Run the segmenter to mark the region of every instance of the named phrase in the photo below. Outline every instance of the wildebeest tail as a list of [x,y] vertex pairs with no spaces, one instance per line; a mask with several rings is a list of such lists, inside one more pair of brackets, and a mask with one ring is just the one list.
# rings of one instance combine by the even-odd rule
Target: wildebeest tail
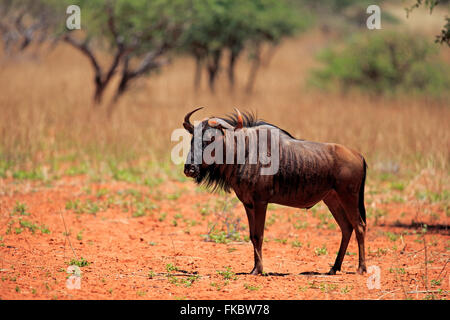
[[366,178],[367,164],[363,156],[363,175],[361,184],[359,192],[359,205],[358,203],[359,208],[359,212],[361,217],[364,222],[365,224],[366,222],[366,212],[364,202],[364,196],[365,182]]

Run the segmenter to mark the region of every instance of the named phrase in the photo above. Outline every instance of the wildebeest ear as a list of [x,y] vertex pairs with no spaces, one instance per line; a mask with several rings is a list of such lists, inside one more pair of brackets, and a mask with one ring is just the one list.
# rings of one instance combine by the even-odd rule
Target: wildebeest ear
[[207,123],[210,127],[218,129],[225,135],[224,129],[232,130],[233,128],[230,124],[225,121],[221,119],[215,118],[210,118]]

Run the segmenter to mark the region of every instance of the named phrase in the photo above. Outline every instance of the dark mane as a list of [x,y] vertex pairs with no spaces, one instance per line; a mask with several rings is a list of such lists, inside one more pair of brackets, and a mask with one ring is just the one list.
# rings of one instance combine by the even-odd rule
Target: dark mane
[[[225,191],[227,193],[231,193],[231,185],[230,181],[226,177],[224,173],[219,166],[215,164],[208,165],[208,167],[200,169],[200,174],[195,178],[195,182],[200,185],[205,185],[206,188],[214,192],[221,190]],[[231,167],[227,168],[228,174],[233,170]],[[227,166],[226,164],[221,166]]]
[[[254,127],[262,125],[269,125],[274,127],[278,129],[290,137],[294,139],[297,139],[285,130],[278,127],[263,120],[257,118],[257,117],[254,113],[248,112],[244,112],[242,113],[243,123],[244,127]],[[219,118],[225,121],[229,124],[233,126],[236,126],[238,119],[237,113],[233,113],[228,115],[224,118]]]
[[[199,174],[194,181],[198,184],[202,184],[212,191],[217,191],[221,189],[227,192],[231,192],[231,180],[232,176],[239,176],[241,172],[245,167],[247,165],[239,165],[233,164],[229,165],[223,164],[220,165],[212,164],[206,167],[201,167]],[[248,112],[242,112],[243,126],[249,128],[264,125],[268,125],[278,129],[292,139],[297,139],[288,132],[276,126],[258,118],[254,113]],[[232,113],[220,118],[232,126],[236,126],[238,119],[237,113]]]

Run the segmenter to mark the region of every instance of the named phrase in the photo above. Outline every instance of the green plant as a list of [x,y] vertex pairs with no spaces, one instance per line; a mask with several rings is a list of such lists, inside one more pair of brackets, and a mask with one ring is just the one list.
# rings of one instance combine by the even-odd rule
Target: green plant
[[20,203],[22,202],[17,201],[15,206],[14,207],[12,211],[12,215],[18,215],[16,214],[23,216],[29,216],[30,214],[27,210],[27,205],[24,203]]
[[162,222],[163,221],[166,219],[167,215],[167,214],[168,213],[165,212],[161,213],[158,219],[158,221]]
[[325,243],[323,246],[319,248],[315,248],[315,251],[314,251],[317,256],[326,255],[328,254],[327,249]]
[[25,228],[32,232],[34,234],[37,229],[39,229],[39,227],[35,224],[29,221],[25,220],[19,220],[19,222],[20,226]]
[[67,265],[75,265],[79,267],[84,267],[90,265],[90,262],[89,262],[85,259],[82,257],[78,260],[74,258],[68,262],[67,261]]
[[295,240],[291,242],[292,247],[297,248],[299,248],[303,246],[302,242],[298,241],[299,240]]
[[226,230],[220,230],[217,226],[217,224],[209,225],[211,227],[208,234],[202,235],[206,241],[211,241],[217,243],[221,243],[225,244],[234,241],[242,241],[239,230],[240,228],[238,222],[234,222],[230,223],[226,221],[222,228]]
[[226,270],[219,270],[216,272],[224,278],[222,279],[229,280],[237,280],[238,278],[234,272],[233,273],[231,266],[230,268],[229,266],[224,269]]
[[250,284],[244,283],[244,288],[246,288],[248,290],[252,291],[256,291],[260,289],[260,287],[258,286],[248,285]]
[[351,286],[346,285],[345,287],[341,288],[341,293],[345,294],[349,292],[354,288]]
[[178,200],[181,195],[181,191],[177,191],[171,194],[168,194],[167,197],[168,200]]
[[168,273],[170,273],[174,271],[178,271],[179,270],[177,266],[173,265],[172,263],[168,263],[167,265],[166,263],[166,269]]
[[185,287],[189,287],[196,281],[200,278],[200,275],[194,274],[196,275],[191,275],[185,279],[183,279],[182,283],[183,283]]
[[327,283],[322,283],[319,285],[319,289],[323,292],[326,293],[337,290],[338,289],[338,285],[337,284]]
[[305,221],[301,221],[299,220],[295,222],[294,223],[293,225],[295,229],[306,229],[308,227],[308,223]]
[[404,190],[405,186],[403,182],[391,182],[390,188],[393,190],[402,191]]
[[50,234],[51,232],[46,225],[41,225],[39,228],[43,234]]
[[386,232],[385,234],[391,241],[395,242],[399,237],[400,236],[396,234],[391,232]]
[[439,280],[433,279],[432,278],[431,283],[433,286],[439,286],[441,285],[441,281],[443,280]]
[[319,54],[319,60],[324,63],[324,68],[313,72],[310,82],[320,87],[330,89],[335,88],[346,91],[352,88],[373,92],[377,94],[390,94],[400,92],[411,94],[415,93],[437,95],[447,95],[450,84],[450,66],[438,59],[437,46],[430,43],[424,38],[416,34],[384,32],[382,33],[366,33],[354,36],[342,50],[328,49]]
[[275,238],[274,241],[282,244],[286,244],[287,243],[287,239],[281,239]]
[[145,291],[137,291],[137,293],[136,294],[141,297],[146,295],[147,292]]
[[213,92],[219,68],[226,51],[230,52],[227,71],[230,84],[234,86],[236,61],[247,50],[253,63],[250,79],[247,84],[247,91],[250,91],[257,70],[261,62],[261,48],[264,43],[268,43],[275,47],[285,37],[293,35],[296,31],[303,30],[311,23],[307,15],[301,15],[300,11],[294,9],[288,1],[280,0],[249,1],[231,0],[224,1],[210,0],[193,2],[191,14],[192,22],[187,29],[182,38],[182,48],[196,60],[197,64],[195,79],[195,86],[199,85],[199,76],[203,61],[208,61],[207,67],[209,86]]

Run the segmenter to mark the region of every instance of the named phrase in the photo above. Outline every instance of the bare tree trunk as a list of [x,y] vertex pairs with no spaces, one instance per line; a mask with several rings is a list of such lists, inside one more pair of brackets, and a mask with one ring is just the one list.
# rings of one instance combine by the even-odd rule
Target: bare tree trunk
[[194,88],[196,92],[198,91],[201,85],[202,67],[203,64],[200,56],[196,56],[195,59],[196,62],[194,80]]
[[88,57],[94,70],[94,78],[95,90],[93,99],[95,104],[96,105],[100,104],[102,100],[104,91],[110,81],[117,70],[119,64],[122,57],[125,53],[125,48],[119,44],[115,55],[113,61],[108,69],[107,73],[104,74],[98,62],[98,60],[86,42],[79,42],[72,38],[68,34],[62,39],[71,45],[75,48],[79,50]]
[[130,75],[129,64],[129,58],[130,57],[126,56],[123,61],[123,68],[122,72],[121,79],[117,88],[114,96],[112,100],[109,104],[107,110],[107,114],[108,118],[111,118],[116,106],[119,99],[127,89],[129,80],[131,79]]
[[94,106],[96,106],[100,104],[102,100],[103,96],[103,93],[106,87],[106,85],[96,73],[95,80],[95,90],[93,99],[94,103]]
[[135,70],[131,70],[129,62],[131,57],[127,56],[123,59],[123,68],[120,81],[113,98],[111,102],[108,107],[108,117],[111,117],[117,103],[119,99],[125,92],[128,88],[130,81],[139,77],[145,74],[161,67],[170,61],[167,59],[161,60],[163,59],[155,60],[165,53],[168,48],[164,45],[159,48],[146,54],[142,60],[140,64]]
[[261,56],[261,66],[263,67],[267,67],[270,63],[278,48],[278,44],[271,44],[269,48],[264,56]]
[[246,93],[249,94],[253,91],[254,85],[256,78],[257,72],[261,64],[260,47],[259,43],[255,48],[254,56],[253,57],[248,80],[246,88]]
[[94,54],[93,50],[88,46],[88,37],[82,42],[76,40],[67,33],[63,38],[63,40],[82,52],[90,61],[95,73],[94,80],[95,86],[94,101],[95,105],[100,104],[102,100],[104,91],[115,73],[122,59],[129,49],[126,48],[116,29],[115,20],[112,8],[108,4],[106,8],[106,12],[108,15],[108,24],[109,30],[115,41],[116,51],[113,60],[106,73],[104,73],[99,63],[97,58]]
[[228,77],[230,86],[230,90],[233,91],[235,86],[235,69],[236,63],[240,53],[240,49],[239,51],[235,50],[231,50],[229,59],[228,72]]
[[218,71],[219,71],[221,55],[222,55],[222,51],[220,50],[215,50],[212,54],[212,56],[208,62],[209,85],[211,92],[215,93],[215,82],[217,78]]

